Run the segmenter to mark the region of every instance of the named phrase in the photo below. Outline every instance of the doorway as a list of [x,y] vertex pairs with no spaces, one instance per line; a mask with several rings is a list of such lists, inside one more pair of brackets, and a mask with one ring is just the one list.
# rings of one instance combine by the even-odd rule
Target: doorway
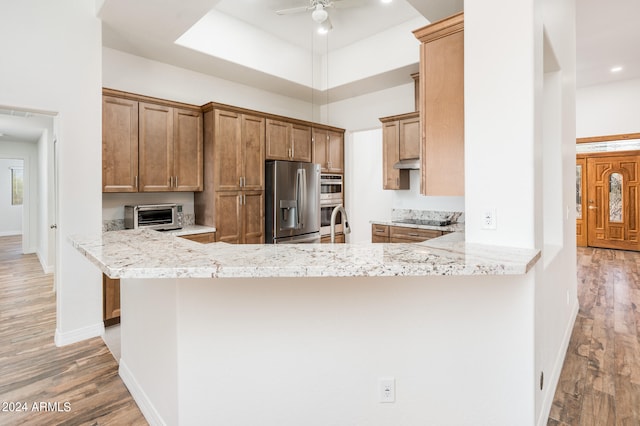
[[640,184],[640,151],[625,151],[623,152],[608,152],[579,154],[577,158],[577,203],[578,211],[576,223],[577,245],[584,246],[639,251],[640,247],[640,212],[638,208]]
[[[13,106],[0,106],[0,157],[21,159],[23,163],[22,168],[22,223],[21,228],[23,253],[35,253],[45,273],[54,273],[57,260],[57,233],[55,228],[57,221],[57,194],[58,185],[56,181],[57,169],[56,146],[57,113],[31,110]],[[3,196],[4,199],[14,202],[13,197]],[[7,222],[5,215],[3,214],[3,222]],[[4,214],[8,209],[2,209]]]

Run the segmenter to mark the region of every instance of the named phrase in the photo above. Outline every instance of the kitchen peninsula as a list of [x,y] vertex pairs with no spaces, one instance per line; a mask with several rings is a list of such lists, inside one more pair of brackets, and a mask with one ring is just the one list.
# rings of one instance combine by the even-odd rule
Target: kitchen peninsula
[[[262,245],[201,244],[149,230],[108,231],[97,238],[73,237],[72,244],[107,275],[122,281],[122,353],[119,372],[150,424],[206,424],[249,425],[259,418],[261,425],[396,424],[518,424],[518,403],[531,393],[522,377],[532,373],[533,319],[533,280],[528,273],[540,257],[540,251],[466,244],[460,232],[416,244]],[[392,378],[396,402],[380,403],[380,382]],[[496,409],[515,398],[513,409]],[[465,400],[465,412],[456,409],[461,398]]]

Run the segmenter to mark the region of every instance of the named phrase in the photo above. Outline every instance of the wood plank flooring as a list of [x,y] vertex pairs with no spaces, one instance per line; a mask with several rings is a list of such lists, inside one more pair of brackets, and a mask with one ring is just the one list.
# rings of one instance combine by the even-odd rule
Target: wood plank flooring
[[584,425],[611,426],[639,426],[640,420],[640,252],[625,251],[578,247],[578,293],[580,308],[573,331],[548,422],[548,426],[580,426]]
[[43,273],[36,255],[22,255],[20,249],[21,237],[0,237],[0,425],[146,425],[147,423],[118,375],[118,365],[100,337],[60,348],[55,346],[54,339],[56,310],[52,276]]

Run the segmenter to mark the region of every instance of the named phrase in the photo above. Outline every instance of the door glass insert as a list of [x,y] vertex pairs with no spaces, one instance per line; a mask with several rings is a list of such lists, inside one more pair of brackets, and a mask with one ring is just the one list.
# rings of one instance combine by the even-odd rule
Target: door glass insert
[[621,173],[612,173],[609,178],[609,222],[623,222],[622,209],[623,204],[622,189],[623,179]]
[[577,219],[582,219],[582,190],[583,192],[582,183],[582,165],[576,165],[576,209]]

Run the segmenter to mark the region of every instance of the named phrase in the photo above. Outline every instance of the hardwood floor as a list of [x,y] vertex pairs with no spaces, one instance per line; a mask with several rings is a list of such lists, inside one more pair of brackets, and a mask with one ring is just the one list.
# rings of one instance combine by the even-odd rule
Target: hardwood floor
[[640,426],[640,252],[625,251],[578,247],[578,293],[580,308],[573,331],[548,422],[548,426],[608,425],[617,426]]
[[118,375],[118,365],[100,337],[59,348],[54,343],[56,308],[51,275],[44,275],[36,255],[22,255],[20,251],[21,237],[0,237],[0,425],[146,425],[147,423]]

